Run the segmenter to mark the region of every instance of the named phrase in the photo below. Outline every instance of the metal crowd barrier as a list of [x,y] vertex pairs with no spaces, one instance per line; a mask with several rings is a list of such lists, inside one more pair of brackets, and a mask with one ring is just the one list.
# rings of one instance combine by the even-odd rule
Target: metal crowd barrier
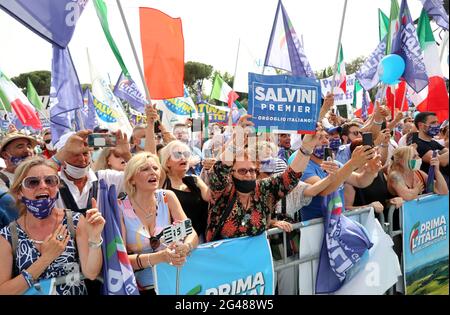
[[[320,252],[304,257],[301,257],[302,245],[301,247],[302,234],[302,230],[317,225],[323,225],[323,218],[320,218],[293,224],[293,230],[299,230],[300,235],[299,248],[300,254],[295,255],[295,259],[288,261],[287,252],[287,239],[286,232],[278,228],[272,228],[267,231],[268,236],[283,233],[283,245],[282,260],[274,260],[275,282],[276,284],[278,281],[278,272],[285,269],[303,264],[309,264],[311,275],[310,288],[305,290],[311,293],[304,293],[307,294],[314,294],[315,280],[314,266],[319,264],[318,263]],[[351,218],[360,223],[362,222],[362,217],[368,215],[373,208],[374,207],[364,207],[344,212],[344,215]]]

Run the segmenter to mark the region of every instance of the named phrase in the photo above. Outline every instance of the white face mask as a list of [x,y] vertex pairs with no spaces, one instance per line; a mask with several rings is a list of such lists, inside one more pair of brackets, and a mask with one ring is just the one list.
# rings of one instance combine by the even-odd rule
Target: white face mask
[[82,168],[76,167],[67,163],[66,162],[65,170],[66,174],[71,177],[75,179],[80,179],[84,177],[88,174],[90,166],[91,165],[89,165],[84,168]]
[[54,151],[55,149],[52,143],[50,142],[51,143],[46,144],[48,143],[45,144],[47,150],[50,151]]

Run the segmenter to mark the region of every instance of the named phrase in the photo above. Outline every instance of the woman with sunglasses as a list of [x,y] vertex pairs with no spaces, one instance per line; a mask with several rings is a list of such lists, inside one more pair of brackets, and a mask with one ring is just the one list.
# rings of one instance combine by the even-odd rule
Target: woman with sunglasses
[[198,243],[198,238],[195,232],[186,237],[183,243],[173,243],[166,247],[160,240],[164,228],[176,221],[183,221],[187,218],[175,194],[171,191],[158,189],[161,177],[161,167],[157,156],[147,152],[142,152],[135,155],[127,164],[124,175],[125,189],[128,195],[118,202],[122,212],[122,232],[129,258],[135,272],[136,280],[141,294],[154,295],[154,280],[152,266],[162,262],[166,262],[175,266],[181,266],[186,262],[186,257]]
[[[39,157],[35,157],[20,164],[16,171],[16,176],[9,192],[15,197],[20,212],[18,220],[0,230],[0,290],[0,294],[22,294],[40,280],[56,278],[55,294],[64,295],[82,295],[87,294],[86,287],[83,280],[77,281],[67,281],[81,275],[77,273],[67,277],[72,271],[76,273],[81,271],[86,278],[94,280],[100,272],[102,267],[101,236],[105,221],[96,208],[95,200],[93,200],[93,209],[88,210],[85,217],[78,213],[68,212],[55,207],[60,182],[54,163]],[[72,228],[76,231],[74,235],[70,232]]]

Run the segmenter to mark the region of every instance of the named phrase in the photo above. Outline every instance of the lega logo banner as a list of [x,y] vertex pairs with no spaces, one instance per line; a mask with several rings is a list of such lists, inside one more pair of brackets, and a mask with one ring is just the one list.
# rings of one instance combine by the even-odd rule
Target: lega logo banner
[[316,125],[319,115],[321,104],[321,85],[319,80],[303,77],[296,77],[285,75],[274,75],[268,76],[251,73],[249,73],[249,94],[248,113],[252,115],[252,120],[255,124],[256,128],[262,127],[276,129],[286,131],[293,131],[303,133],[311,133],[315,131]]
[[[274,295],[273,263],[266,233],[257,236],[232,239],[203,244],[193,251],[180,271],[179,282],[180,287],[179,294],[184,295]],[[177,268],[164,263],[155,266],[156,290],[159,295],[176,295],[176,280]]]

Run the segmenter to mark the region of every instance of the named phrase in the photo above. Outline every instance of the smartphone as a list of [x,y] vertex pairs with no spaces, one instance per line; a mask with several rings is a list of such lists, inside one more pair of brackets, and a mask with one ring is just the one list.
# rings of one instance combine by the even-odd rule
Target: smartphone
[[324,153],[324,161],[331,161],[333,160],[333,156],[332,149],[330,147],[326,147]]
[[156,120],[154,123],[154,133],[156,134],[161,132],[160,127],[159,129],[160,124],[159,120]]
[[198,132],[202,131],[202,126],[203,126],[201,118],[194,118],[193,120],[192,118],[192,123],[191,128],[192,132]]
[[368,146],[372,147],[374,146],[372,133],[370,132],[364,132],[362,135],[363,144],[364,146],[368,145]]
[[117,141],[116,136],[111,134],[105,133],[93,133],[88,135],[88,146],[91,147],[97,148],[106,147],[114,147],[117,145]]
[[385,130],[387,127],[387,125],[385,121],[384,120],[381,126],[381,130]]

